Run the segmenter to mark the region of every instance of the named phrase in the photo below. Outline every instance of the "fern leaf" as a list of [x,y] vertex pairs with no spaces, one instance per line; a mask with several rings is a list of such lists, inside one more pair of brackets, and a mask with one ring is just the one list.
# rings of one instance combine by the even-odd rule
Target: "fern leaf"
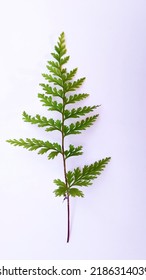
[[40,101],[44,104],[42,105],[45,106],[50,107],[47,109],[53,111],[57,111],[61,113],[62,113],[63,109],[63,104],[61,103],[56,102],[58,101],[53,101],[51,96],[49,96],[49,97],[39,93],[38,96],[39,99],[40,97]]
[[57,143],[52,143],[48,141],[45,142],[41,140],[36,140],[38,139],[32,138],[33,139],[26,138],[26,140],[25,140],[21,138],[19,140],[13,139],[7,140],[7,142],[15,146],[20,146],[24,148],[29,150],[30,151],[38,150],[39,148],[38,154],[42,154],[46,153],[50,150],[53,150],[59,153],[62,153],[61,146]]
[[42,87],[46,94],[49,94],[53,96],[61,97],[62,99],[63,94],[63,90],[59,89],[56,89],[56,87],[53,88],[47,84],[41,83],[40,86]]
[[29,115],[24,111],[22,114],[23,118],[22,119],[26,122],[30,122],[32,124],[38,124],[39,127],[44,127],[50,125],[52,123],[53,119],[48,120],[47,118],[43,116],[44,117],[39,117],[41,116],[37,114],[35,117],[33,117],[30,115]]
[[109,157],[95,162],[90,165],[86,165],[82,168],[77,167],[72,171],[68,171],[66,162],[69,157],[82,155],[82,146],[75,147],[74,145],[70,144],[68,148],[65,147],[65,137],[74,134],[79,134],[84,130],[93,125],[97,118],[98,114],[84,118],[68,125],[66,125],[66,121],[71,118],[79,118],[94,111],[98,106],[88,106],[73,108],[67,106],[81,101],[88,97],[90,95],[86,93],[72,93],[80,88],[85,80],[85,77],[74,80],[76,74],[78,69],[75,68],[68,72],[64,65],[70,60],[70,56],[66,55],[67,51],[65,41],[65,36],[63,31],[59,37],[58,41],[54,48],[54,50],[51,54],[53,58],[52,60],[48,61],[46,66],[49,73],[42,75],[47,82],[40,84],[44,93],[38,93],[38,97],[43,106],[46,106],[48,110],[60,112],[61,118],[56,120],[52,118],[47,118],[38,114],[31,116],[24,111],[22,115],[24,121],[29,123],[38,125],[38,127],[44,127],[47,132],[56,130],[60,132],[61,139],[59,143],[52,143],[48,141],[38,140],[34,138],[18,139],[10,139],[6,141],[13,145],[22,147],[30,151],[36,151],[43,156],[46,152],[48,159],[53,159],[60,154],[61,154],[63,161],[64,181],[55,178],[54,182],[58,187],[54,190],[55,196],[64,196],[67,202],[67,213],[68,229],[67,242],[69,242],[70,234],[70,196],[75,197],[83,197],[84,195],[82,191],[75,187],[76,186],[82,187],[91,185],[93,180],[101,173],[110,160]]
[[60,153],[62,152],[56,151],[52,151],[50,154],[49,152],[48,159],[53,159]]
[[74,197],[78,196],[76,197],[84,197],[84,196],[83,192],[76,188],[69,188],[68,192],[70,196]]
[[74,145],[69,145],[69,150],[65,150],[64,155],[65,153],[65,157],[66,159],[73,156],[78,156],[83,154],[82,149],[83,147],[82,146],[74,147]]
[[70,56],[66,56],[66,57],[60,59],[60,64],[61,66],[65,64],[69,61]]
[[77,90],[83,83],[85,79],[85,77],[81,78],[75,81],[71,82],[65,83],[64,87],[66,94],[68,92]]
[[[60,66],[58,62],[52,61],[50,61],[46,62],[51,66],[58,69],[59,70],[60,70]],[[47,66],[48,66],[48,65],[47,64]]]
[[55,85],[59,86],[63,88],[63,82],[61,78],[57,78],[51,75],[46,74],[42,74],[42,75],[49,83],[53,83]]
[[51,53],[51,54],[58,63],[59,61],[59,63],[61,66],[65,64],[69,61],[70,56],[66,56],[60,59],[60,57],[58,53]]
[[91,112],[95,110],[98,106],[83,106],[85,107],[81,107],[74,109],[76,108],[74,108],[70,110],[65,110],[64,112],[65,120],[69,118],[79,118],[81,116],[87,115],[86,114]]
[[73,181],[74,181],[74,175],[73,171],[68,171],[67,174],[67,181],[69,186],[71,186]]
[[76,186],[88,186],[92,184],[92,180],[93,180],[99,176],[104,169],[106,165],[107,165],[111,158],[109,157],[108,157],[101,160],[97,161],[93,164],[89,165],[86,165],[82,168],[84,169],[77,168],[73,170],[75,171],[71,171],[67,173],[67,176],[69,187]]
[[59,179],[56,179],[53,181],[58,187],[60,187],[54,190],[55,196],[66,196],[67,191],[67,187],[65,183],[64,181],[63,183],[63,181]]
[[55,46],[55,50],[59,55],[60,58],[65,55],[67,51],[66,48],[65,40],[65,36],[64,32],[62,32],[59,38],[57,45]]
[[23,115],[23,120],[26,122],[28,122],[32,124],[37,124],[39,128],[40,127],[46,127],[47,125],[46,131],[52,131],[56,130],[61,131],[62,124],[60,120],[56,120],[56,121],[51,118],[52,119],[47,119],[47,118],[43,116],[44,117],[39,117],[41,116],[37,114],[35,117],[32,117],[29,115],[24,111],[22,115]]
[[90,117],[89,117],[80,121],[75,122],[77,123],[72,123],[68,126],[65,125],[64,128],[64,136],[66,136],[72,134],[80,134],[82,130],[85,130],[92,125],[93,125],[93,124],[96,120],[98,116],[99,115],[95,115]]
[[78,68],[75,68],[68,73],[66,73],[65,82],[68,81],[72,80],[75,75],[76,75]]
[[53,119],[49,119],[52,121],[52,125],[51,123],[50,126],[46,128],[46,130],[47,132],[57,130],[61,132],[62,132],[62,124],[61,120],[58,120],[54,121]]
[[60,60],[59,54],[57,53],[51,53],[51,54],[55,60],[57,60],[58,63]]
[[70,104],[72,104],[76,102],[81,101],[89,96],[89,94],[82,93],[81,95],[81,93],[79,94],[70,95],[69,97],[65,97],[65,105]]
[[60,58],[65,55],[67,51],[65,45],[63,46],[65,47],[60,47],[59,43],[58,46],[55,46],[55,50],[58,54]]
[[68,194],[73,197],[84,197],[84,195],[82,191],[76,188],[67,188],[65,183],[59,179],[55,179],[57,180],[54,180],[54,183],[58,186],[60,187],[56,189],[55,188],[54,192],[56,196],[64,196],[65,198],[66,194]]
[[60,179],[56,179],[53,181],[57,186],[62,187],[66,187],[66,184],[62,181]]
[[66,185],[65,187],[61,186],[60,187],[54,190],[55,196],[64,196],[65,198],[67,191]]
[[50,72],[51,73],[55,75],[55,76],[62,77],[62,75],[61,70],[55,67],[54,67],[47,65],[47,68]]

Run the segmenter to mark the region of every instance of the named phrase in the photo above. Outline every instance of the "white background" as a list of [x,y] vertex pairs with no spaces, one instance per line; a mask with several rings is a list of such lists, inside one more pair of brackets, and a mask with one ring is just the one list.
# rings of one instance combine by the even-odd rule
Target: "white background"
[[[146,132],[145,118],[146,102],[146,8],[146,0],[124,0],[79,0],[18,0],[0,0],[0,7],[0,132],[0,252],[0,259],[124,259],[146,259],[146,225],[145,221],[146,207],[146,148],[145,144]],[[72,168],[93,162],[107,156],[111,156],[112,160],[100,177],[95,181],[91,187],[84,189],[85,199],[76,198],[71,201],[72,222],[70,243],[66,245],[66,203],[62,203],[62,198],[55,198],[53,193],[54,187],[52,182],[54,178],[62,178],[62,162],[60,157],[49,162],[45,156],[38,156],[36,152],[29,152],[23,149],[14,147],[5,142],[6,138],[35,137],[39,139],[47,139],[53,142],[59,140],[58,135],[52,133],[48,134],[42,129],[23,122],[21,115],[24,109],[28,113],[34,115],[38,113],[51,116],[38,100],[37,93],[41,91],[39,83],[44,81],[41,74],[46,71],[46,61],[51,58],[50,53],[62,30],[66,35],[67,50],[71,57],[68,68],[78,67],[78,77],[86,76],[87,78],[81,92],[87,92],[91,95],[83,104],[87,105],[102,104],[99,110],[100,116],[96,124],[81,135],[67,140],[73,143],[84,146],[84,152],[83,156],[68,161],[68,168]]]

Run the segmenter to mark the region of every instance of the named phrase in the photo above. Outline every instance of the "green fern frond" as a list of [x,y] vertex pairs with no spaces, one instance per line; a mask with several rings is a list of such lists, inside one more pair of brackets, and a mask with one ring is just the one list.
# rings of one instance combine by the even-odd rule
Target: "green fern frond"
[[48,157],[49,161],[50,159],[54,159],[59,153],[62,153],[58,151],[53,151],[49,153]]
[[81,107],[74,109],[76,108],[74,108],[70,110],[65,110],[64,113],[65,120],[69,118],[79,118],[80,116],[84,116],[89,113],[94,111],[98,106],[83,106],[85,107]]
[[57,111],[61,113],[62,115],[63,109],[63,104],[61,103],[56,102],[58,101],[53,101],[52,97],[50,95],[49,97],[39,93],[38,96],[38,97],[43,104],[43,106],[49,107],[48,108],[48,110],[55,111]]
[[63,90],[59,89],[59,91],[56,87],[52,88],[50,85],[42,83],[40,85],[43,89],[45,92],[45,94],[49,94],[53,96],[62,98],[63,96]]
[[15,146],[19,146],[29,150],[30,151],[38,150],[39,148],[38,154],[42,154],[46,153],[50,150],[54,150],[55,151],[59,154],[59,153],[61,154],[62,153],[61,146],[57,143],[52,143],[48,141],[36,140],[38,139],[32,138],[33,139],[26,138],[26,140],[25,140],[21,138],[19,140],[13,139],[7,140],[7,142]]
[[58,78],[51,75],[46,74],[42,74],[42,75],[49,83],[53,83],[55,85],[59,86],[63,88],[63,82],[61,78]]
[[[62,77],[62,73],[61,70],[55,67],[54,67],[47,65],[47,68],[50,72],[51,73],[58,77]],[[44,78],[45,76],[44,75],[46,74],[43,74]],[[49,81],[47,77],[46,79]]]
[[54,46],[56,52],[59,54],[60,58],[65,55],[67,51],[66,48],[65,40],[65,36],[64,32],[62,32],[59,37],[57,45],[55,45],[55,48]]
[[93,164],[89,165],[85,165],[82,170],[78,167],[79,168],[74,169],[74,171],[69,171],[67,174],[67,178],[69,186],[69,187],[76,186],[88,186],[92,184],[92,180],[96,179],[98,175],[102,174],[101,173],[104,169],[106,165],[107,165],[111,158],[109,157],[108,157],[101,160],[97,161]]
[[57,186],[62,187],[66,187],[65,181],[64,183],[63,181],[59,179],[56,179],[53,181]]
[[66,56],[66,57],[60,59],[60,57],[58,53],[51,53],[51,54],[56,61],[59,62],[60,66],[62,66],[68,62],[70,58],[70,56]]
[[54,190],[55,196],[62,196],[66,197],[67,189],[65,185],[65,187],[61,186],[60,187]]
[[38,127],[44,127],[50,125],[53,121],[53,119],[48,120],[47,118],[43,116],[42,118],[40,115],[37,114],[35,117],[33,117],[30,115],[29,115],[24,111],[22,114],[23,118],[22,119],[26,122],[30,122],[32,124],[38,124]]
[[75,196],[80,197],[84,197],[84,195],[82,191],[76,188],[70,188],[69,191],[69,195],[73,197],[77,197]]
[[82,146],[74,147],[74,145],[69,145],[69,150],[65,150],[64,152],[65,156],[66,159],[73,156],[78,156],[83,154],[82,149],[83,147]]
[[[74,92],[82,86],[85,80],[85,77],[76,79],[75,77],[78,69],[77,67],[69,71],[67,69],[64,65],[69,61],[70,57],[67,53],[64,31],[59,36],[56,46],[55,44],[54,50],[51,54],[53,58],[47,62],[46,68],[48,72],[41,75],[45,78],[45,83],[40,83],[43,93],[38,93],[38,97],[42,105],[46,107],[49,111],[54,111],[59,112],[59,116],[57,120],[53,117],[49,118],[45,116],[41,116],[38,114],[31,116],[24,111],[22,115],[23,121],[31,124],[35,124],[48,132],[52,131],[56,131],[60,133],[60,143],[52,143],[49,141],[38,140],[34,138],[18,139],[11,139],[6,141],[15,146],[19,146],[31,151],[36,151],[41,155],[46,154],[49,159],[53,159],[60,154],[62,158],[63,166],[64,178],[63,180],[55,179],[54,184],[58,186],[54,191],[55,196],[63,196],[67,203],[68,223],[68,229],[67,242],[69,242],[70,234],[70,197],[84,197],[83,191],[80,190],[74,186],[82,187],[91,185],[94,179],[96,179],[101,173],[110,160],[110,156],[98,161],[96,161],[90,165],[86,165],[82,168],[78,167],[71,171],[67,171],[67,159],[73,157],[82,155],[83,153],[81,145],[75,147],[71,142],[66,149],[65,137],[74,134],[79,134],[94,124],[98,117],[98,114],[92,114],[99,106],[99,105],[76,107],[71,107],[74,103],[79,102],[87,98],[90,94],[86,93],[80,93]],[[72,118],[80,119],[77,122],[67,125],[67,121]],[[83,119],[79,118],[90,113],[91,115]]]
[[70,57],[71,56],[67,56],[61,59],[60,60],[60,65],[61,67],[69,61]]
[[48,61],[47,64],[48,62],[47,69],[49,65],[53,67],[54,68],[58,68],[56,69],[60,70],[60,66],[58,62],[52,61]]
[[80,94],[82,93],[78,94],[70,95],[69,97],[65,97],[65,105],[70,104],[71,104],[81,101],[89,96],[89,94],[84,93]]
[[66,185],[64,185],[62,181],[58,179],[59,180],[54,180],[54,183],[59,186],[58,188],[54,190],[55,196],[64,196],[66,199],[67,195],[69,195],[73,197],[84,197],[84,195],[82,191],[76,188],[67,188]]
[[56,120],[50,119],[51,123],[50,126],[45,129],[47,132],[57,130],[61,132],[62,132],[62,124],[61,120]]
[[68,81],[72,80],[76,74],[78,69],[79,68],[75,68],[68,73],[66,73],[65,80],[65,82]]
[[81,78],[75,81],[66,83],[64,85],[64,89],[66,93],[69,92],[75,91],[76,90],[81,87],[86,78],[84,77],[82,78]]
[[58,64],[60,62],[60,58],[58,53],[51,53],[51,54],[56,61],[57,59]]
[[56,121],[52,119],[53,118],[48,119],[45,117],[44,116],[42,117],[39,115],[38,114],[34,117],[33,117],[29,115],[24,111],[22,114],[23,116],[23,120],[26,122],[28,122],[32,124],[37,124],[39,128],[40,127],[46,127],[47,125],[46,131],[51,131],[56,130],[61,131],[61,129],[62,125],[61,120],[56,120]]
[[95,116],[87,117],[87,118],[80,121],[74,122],[76,123],[71,123],[69,126],[65,125],[64,128],[64,136],[67,136],[71,134],[79,134],[83,131],[81,130],[85,130],[89,127],[93,125],[93,124],[96,120],[99,115],[93,115]]

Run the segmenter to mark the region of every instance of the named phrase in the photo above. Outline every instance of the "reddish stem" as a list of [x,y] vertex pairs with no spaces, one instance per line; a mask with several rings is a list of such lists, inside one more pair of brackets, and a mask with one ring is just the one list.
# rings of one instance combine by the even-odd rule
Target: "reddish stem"
[[[65,105],[64,104],[64,99],[63,101],[63,106],[62,121],[62,153],[63,163],[64,175],[66,187],[68,189],[67,175],[66,166],[65,150],[64,145],[64,109]],[[69,242],[70,236],[70,205],[69,194],[67,190],[66,194],[67,204],[67,243]]]
[[67,244],[69,242],[70,236],[70,204],[69,195],[67,195],[67,220],[68,224],[67,229]]
[[[67,174],[66,167],[65,149],[64,144],[65,144],[64,141],[64,126],[65,118],[64,120],[65,104],[65,89],[64,91],[63,101],[62,116],[62,131],[61,129],[62,137],[62,153],[63,163],[64,175],[66,187],[68,189]],[[67,203],[67,243],[69,242],[70,236],[70,205],[69,194],[67,189],[66,195]],[[64,90],[64,80],[62,77],[63,88]],[[60,70],[62,70],[61,65],[60,66]]]

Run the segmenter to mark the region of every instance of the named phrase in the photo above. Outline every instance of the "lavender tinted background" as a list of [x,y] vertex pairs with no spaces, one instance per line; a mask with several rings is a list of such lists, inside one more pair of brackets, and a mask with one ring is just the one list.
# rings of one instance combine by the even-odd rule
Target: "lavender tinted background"
[[[146,147],[145,143],[146,133],[145,117],[146,105],[146,19],[146,1],[123,0],[119,1],[78,0],[28,0],[6,0],[0,2],[0,32],[1,36],[0,53],[0,75],[1,79],[0,110],[1,143],[0,148],[1,173],[0,178],[1,183],[0,192],[0,259],[146,259],[146,225],[145,221],[146,205]],[[61,158],[51,161],[47,161],[46,157],[18,148],[14,148],[4,141],[9,138],[30,137],[57,140],[58,136],[54,134],[48,134],[35,126],[24,123],[21,118],[21,113],[25,110],[31,114],[41,113],[45,115],[45,109],[41,107],[36,95],[40,90],[38,85],[42,80],[41,73],[45,71],[46,61],[51,58],[50,53],[61,31],[65,31],[68,51],[71,57],[69,67],[72,68],[78,66],[78,77],[86,76],[87,78],[81,92],[89,92],[90,96],[84,104],[102,104],[99,110],[100,116],[95,126],[80,136],[69,139],[76,144],[84,145],[84,156],[68,162],[68,168],[92,162],[106,156],[111,156],[112,160],[99,179],[94,182],[93,186],[85,189],[85,199],[72,199],[72,230],[70,244],[66,245],[66,206],[61,199],[54,197],[52,179],[62,176]]]

